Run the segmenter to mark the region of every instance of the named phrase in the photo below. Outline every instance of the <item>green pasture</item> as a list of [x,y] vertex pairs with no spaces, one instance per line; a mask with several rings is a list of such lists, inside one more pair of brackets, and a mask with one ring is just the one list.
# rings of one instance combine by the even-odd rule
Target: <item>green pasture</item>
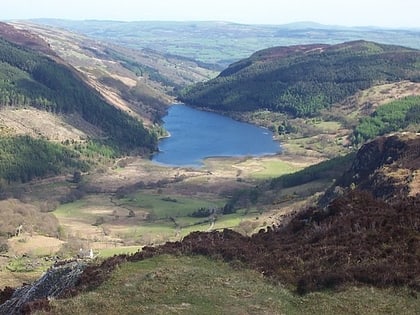
[[98,253],[98,257],[102,258],[106,258],[121,254],[132,254],[140,250],[141,250],[141,246],[117,246],[119,247],[110,248],[106,248],[98,250],[99,254]]
[[258,171],[253,173],[251,177],[258,179],[268,179],[278,177],[286,174],[293,173],[301,169],[303,169],[302,168],[287,162],[278,160],[265,160],[267,161],[262,161],[262,164],[263,170]]
[[[346,287],[336,291],[325,291],[310,293],[303,296],[298,295],[283,284],[270,282],[258,272],[239,266],[234,267],[226,263],[199,256],[185,256],[177,257],[164,255],[141,261],[122,264],[116,269],[108,280],[93,290],[81,294],[69,299],[56,299],[51,302],[56,314],[110,314],[259,314],[408,314],[420,314],[420,305],[417,298],[406,289],[381,289],[370,287]],[[47,314],[46,311],[38,314]]]
[[81,218],[90,218],[93,216],[92,215],[85,212],[84,210],[88,205],[88,204],[87,200],[83,199],[68,203],[66,203],[61,205],[53,212],[56,217],[59,218],[70,218],[74,217]]
[[217,199],[209,200],[198,198],[191,198],[183,196],[158,194],[143,192],[139,192],[118,200],[118,203],[122,205],[143,209],[152,214],[158,219],[173,217],[184,217],[189,215],[201,208],[218,208],[223,207],[226,202],[224,199]]

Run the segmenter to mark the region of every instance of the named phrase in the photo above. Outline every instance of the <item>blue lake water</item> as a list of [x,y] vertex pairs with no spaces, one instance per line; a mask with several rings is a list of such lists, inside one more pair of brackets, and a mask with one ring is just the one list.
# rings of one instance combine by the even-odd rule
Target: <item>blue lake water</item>
[[163,118],[164,124],[164,128],[170,133],[170,137],[160,140],[159,145],[159,153],[155,154],[152,160],[158,163],[170,166],[201,166],[204,159],[210,157],[255,156],[270,155],[275,154],[281,151],[280,144],[273,140],[273,134],[269,130],[246,123],[236,121],[230,118],[214,113],[198,110],[181,104],[177,104],[170,107],[167,115]]

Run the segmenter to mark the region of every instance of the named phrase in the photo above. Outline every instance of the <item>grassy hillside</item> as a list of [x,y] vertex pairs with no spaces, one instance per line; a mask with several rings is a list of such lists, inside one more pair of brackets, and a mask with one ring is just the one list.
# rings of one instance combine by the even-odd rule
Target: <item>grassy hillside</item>
[[215,79],[193,86],[185,90],[179,99],[187,104],[225,111],[252,111],[260,109],[268,109],[272,111],[283,112],[299,117],[317,114],[320,110],[328,108],[361,90],[367,89],[374,85],[405,80],[419,81],[420,77],[420,51],[402,47],[385,45],[362,41],[357,41],[334,45],[309,45],[271,48],[254,53],[251,57],[232,64]]
[[[315,292],[302,297],[294,294],[285,288],[266,281],[258,272],[229,265],[220,261],[216,261],[200,256],[191,256],[177,257],[165,255],[142,261],[124,264],[113,273],[109,280],[93,291],[84,293],[72,299],[55,300],[51,303],[53,313],[58,314],[155,314],[311,314],[395,314],[399,313],[414,314],[419,311],[418,301],[406,290],[383,290],[366,287],[351,287],[340,292]],[[41,315],[49,312],[40,312]]]

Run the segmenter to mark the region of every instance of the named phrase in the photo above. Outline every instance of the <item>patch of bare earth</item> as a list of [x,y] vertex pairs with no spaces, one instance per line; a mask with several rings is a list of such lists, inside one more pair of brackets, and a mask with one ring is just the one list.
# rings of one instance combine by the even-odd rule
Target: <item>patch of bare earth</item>
[[7,126],[10,133],[23,135],[29,135],[35,137],[42,137],[53,141],[76,140],[86,139],[89,137],[99,137],[101,133],[99,129],[85,121],[79,116],[74,114],[66,116],[60,116],[44,111],[39,110],[32,108],[4,108],[0,110],[0,126]]
[[343,109],[352,111],[358,109],[362,113],[366,115],[371,113],[379,106],[394,100],[400,99],[409,96],[413,96],[420,95],[420,83],[405,81],[401,81],[401,82],[385,84],[372,87],[366,90],[361,91],[355,95],[348,98],[340,105]]
[[[130,115],[145,123],[147,125],[152,125],[152,122],[146,117],[139,114],[134,110],[133,105],[123,99],[117,90],[109,86],[100,83],[95,77],[90,74],[85,72],[88,77],[88,83],[104,97],[107,102],[120,109]],[[118,80],[123,84],[129,83],[131,86],[133,80],[129,78],[125,77],[118,76]],[[84,72],[80,68],[79,71]],[[115,77],[115,75],[112,76]]]

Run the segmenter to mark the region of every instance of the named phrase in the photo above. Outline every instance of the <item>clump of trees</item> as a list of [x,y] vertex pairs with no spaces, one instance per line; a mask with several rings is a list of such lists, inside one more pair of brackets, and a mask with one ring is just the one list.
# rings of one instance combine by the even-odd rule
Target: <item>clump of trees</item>
[[409,126],[410,124],[419,126],[420,120],[420,96],[411,96],[399,100],[393,101],[387,104],[380,106],[371,116],[362,118],[360,122],[353,132],[353,140],[355,144],[359,145],[368,140],[381,135],[403,129]]
[[220,209],[216,209],[212,208],[213,209],[202,207],[191,213],[190,217],[201,218],[209,217],[209,216],[214,214],[220,211]]
[[27,136],[17,136],[15,137],[0,137],[0,179],[9,182],[27,182],[33,179],[33,178],[59,174],[66,170],[76,169],[83,171],[90,169],[88,164],[79,159],[80,154],[72,150],[51,142],[41,139],[37,139]]
[[276,189],[287,188],[305,184],[312,181],[321,179],[328,180],[332,180],[342,175],[347,168],[349,168],[355,157],[355,153],[351,153],[344,156],[340,156],[335,158],[330,159],[308,167],[294,173],[284,175],[277,178],[272,179],[270,183],[270,189]]
[[32,205],[27,204],[15,199],[10,199],[6,200],[0,201],[0,209],[2,210],[0,213],[0,245],[3,249],[3,251],[7,250],[7,246],[2,246],[8,238],[14,236],[22,232],[33,233],[33,232],[54,237],[58,237],[59,227],[59,223],[55,216],[50,213],[46,213],[40,212],[38,208]]

